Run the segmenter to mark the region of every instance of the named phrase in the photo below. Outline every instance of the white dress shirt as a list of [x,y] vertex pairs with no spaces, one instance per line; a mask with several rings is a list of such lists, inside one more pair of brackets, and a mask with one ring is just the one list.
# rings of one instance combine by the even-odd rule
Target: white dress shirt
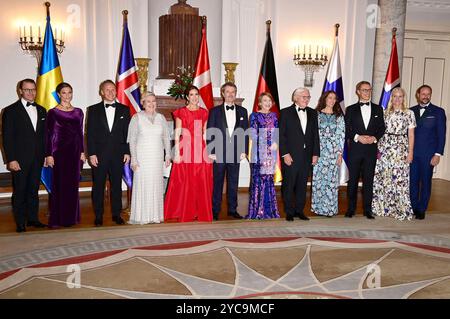
[[228,128],[229,136],[231,137],[233,133],[235,125],[236,125],[236,106],[234,105],[227,105],[230,106],[234,106],[234,108],[232,111],[231,109],[227,110],[227,106],[225,103],[225,110],[226,120]]
[[306,134],[306,130],[308,121],[306,109],[305,107],[305,111],[301,111],[298,109],[302,109],[297,105],[296,104],[296,108],[299,119],[300,120],[303,133]]
[[[369,105],[364,105],[360,106],[361,110],[361,112],[365,128],[367,129],[370,122],[371,116],[371,104],[369,101]],[[355,134],[354,141],[357,143],[360,135],[359,134]]]
[[34,129],[36,132],[37,123],[38,114],[37,116],[37,110],[35,106],[31,105],[27,107],[27,102],[26,100],[22,98],[21,101],[30,119]]
[[106,107],[106,104],[110,104],[105,102],[104,101],[106,115],[109,129],[111,133],[113,127],[115,115],[116,109],[115,107]]
[[422,108],[420,110],[420,117],[422,117],[424,113],[426,110],[426,109],[430,104],[429,102],[428,104],[424,105],[420,104],[422,105],[419,106],[424,107],[426,108]]
[[367,130],[371,117],[371,105],[369,102],[369,105],[362,105],[361,107],[361,111],[365,127]]

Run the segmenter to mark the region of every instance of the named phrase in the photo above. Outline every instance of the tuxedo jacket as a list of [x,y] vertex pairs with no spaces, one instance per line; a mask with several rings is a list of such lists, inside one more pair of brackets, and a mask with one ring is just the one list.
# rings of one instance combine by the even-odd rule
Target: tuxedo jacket
[[372,156],[376,156],[377,148],[377,143],[373,144],[367,145],[354,141],[355,135],[363,135],[374,136],[377,140],[378,143],[385,132],[384,112],[381,106],[371,103],[371,117],[367,128],[365,127],[362,115],[360,103],[357,103],[347,107],[345,115],[346,133],[346,138],[349,143],[349,152],[359,152],[362,154]]
[[87,138],[88,152],[89,156],[96,155],[100,161],[112,159],[123,160],[123,156],[126,154],[130,154],[129,144],[127,142],[128,129],[130,120],[130,115],[129,108],[119,103],[115,103],[116,107],[115,115],[112,130],[110,131],[107,120],[104,104],[104,102],[88,107],[87,114]]
[[311,163],[313,156],[320,156],[320,143],[318,125],[318,117],[317,112],[313,109],[308,107],[306,108],[307,116],[307,124],[306,131],[304,134],[298,114],[297,107],[294,103],[293,105],[281,110],[279,126],[280,134],[279,140],[280,154],[282,157],[288,154],[290,154],[295,163],[299,163],[305,154],[307,163]]
[[[248,154],[249,144],[249,136],[247,131],[249,127],[248,115],[247,110],[243,107],[235,104],[236,120],[232,135],[230,136],[226,119],[225,110],[225,105],[223,104],[213,108],[209,111],[209,115],[207,125],[207,133],[208,151],[210,155],[215,155],[218,157],[216,162],[219,163],[240,163],[240,155],[243,153]],[[212,131],[212,127],[221,131],[220,137]],[[219,147],[219,148],[213,146],[215,145]],[[222,148],[220,151],[220,145]],[[224,156],[220,158],[222,154]]]
[[2,122],[3,145],[6,163],[14,161],[18,161],[22,167],[32,163],[36,160],[43,164],[45,155],[45,133],[46,111],[42,106],[36,106],[37,114],[36,132],[28,114],[20,100],[15,103],[5,108],[3,112]]
[[419,104],[411,108],[414,113],[417,125],[415,131],[414,156],[430,158],[437,153],[444,155],[444,150],[446,139],[446,117],[444,109],[432,104],[430,104],[425,110],[422,116],[420,116],[420,108]]

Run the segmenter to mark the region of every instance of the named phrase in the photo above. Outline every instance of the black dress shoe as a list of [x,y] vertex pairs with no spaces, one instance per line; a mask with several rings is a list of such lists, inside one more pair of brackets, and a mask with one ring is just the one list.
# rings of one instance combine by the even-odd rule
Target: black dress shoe
[[348,218],[352,218],[354,215],[354,213],[350,212],[346,212],[345,217]]
[[103,225],[103,220],[99,218],[96,218],[94,223],[95,225],[95,227],[99,227]]
[[287,215],[286,217],[286,221],[293,222],[294,221],[294,217],[291,215]]
[[372,213],[364,213],[364,215],[365,215],[367,219],[375,219],[375,218]]
[[125,221],[119,216],[115,216],[111,219],[118,225],[124,225],[125,223]]
[[17,234],[18,233],[26,232],[26,228],[25,225],[17,225],[16,230]]
[[219,217],[214,215],[213,218],[214,221],[218,221],[219,219]]
[[232,217],[236,219],[243,219],[243,218],[239,213],[235,212],[233,213],[228,213],[228,216]]
[[424,220],[425,218],[425,212],[418,212],[418,215],[416,215],[416,219],[420,220]]
[[41,221],[36,221],[34,222],[27,222],[27,227],[30,227],[43,228],[47,227],[47,225],[40,222]]
[[306,216],[303,214],[299,214],[298,216],[300,220],[309,221],[310,219]]

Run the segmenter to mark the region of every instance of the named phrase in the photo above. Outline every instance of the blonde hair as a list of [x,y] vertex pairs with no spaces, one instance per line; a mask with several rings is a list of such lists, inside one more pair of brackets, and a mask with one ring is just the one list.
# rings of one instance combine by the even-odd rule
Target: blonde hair
[[144,101],[145,98],[149,96],[151,96],[155,97],[156,100],[156,95],[152,92],[147,91],[147,92],[144,93],[141,97],[141,105],[143,105]]
[[387,114],[393,113],[394,112],[394,108],[393,103],[394,94],[398,92],[401,92],[403,96],[403,102],[402,106],[401,111],[404,112],[409,109],[408,108],[406,102],[406,92],[403,88],[397,87],[392,90],[392,91],[390,99],[386,110]]

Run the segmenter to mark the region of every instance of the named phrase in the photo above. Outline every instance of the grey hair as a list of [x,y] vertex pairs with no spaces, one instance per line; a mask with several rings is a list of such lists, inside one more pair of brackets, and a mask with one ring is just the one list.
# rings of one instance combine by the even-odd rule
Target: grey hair
[[148,91],[144,93],[141,97],[141,104],[143,104],[144,99],[149,96],[151,96],[155,97],[156,100],[156,95],[152,92]]
[[292,92],[292,96],[291,98],[292,102],[295,102],[294,98],[297,93],[301,94],[302,93],[306,91],[310,92],[309,91],[308,89],[303,87],[298,87],[300,88],[295,89],[293,93]]

